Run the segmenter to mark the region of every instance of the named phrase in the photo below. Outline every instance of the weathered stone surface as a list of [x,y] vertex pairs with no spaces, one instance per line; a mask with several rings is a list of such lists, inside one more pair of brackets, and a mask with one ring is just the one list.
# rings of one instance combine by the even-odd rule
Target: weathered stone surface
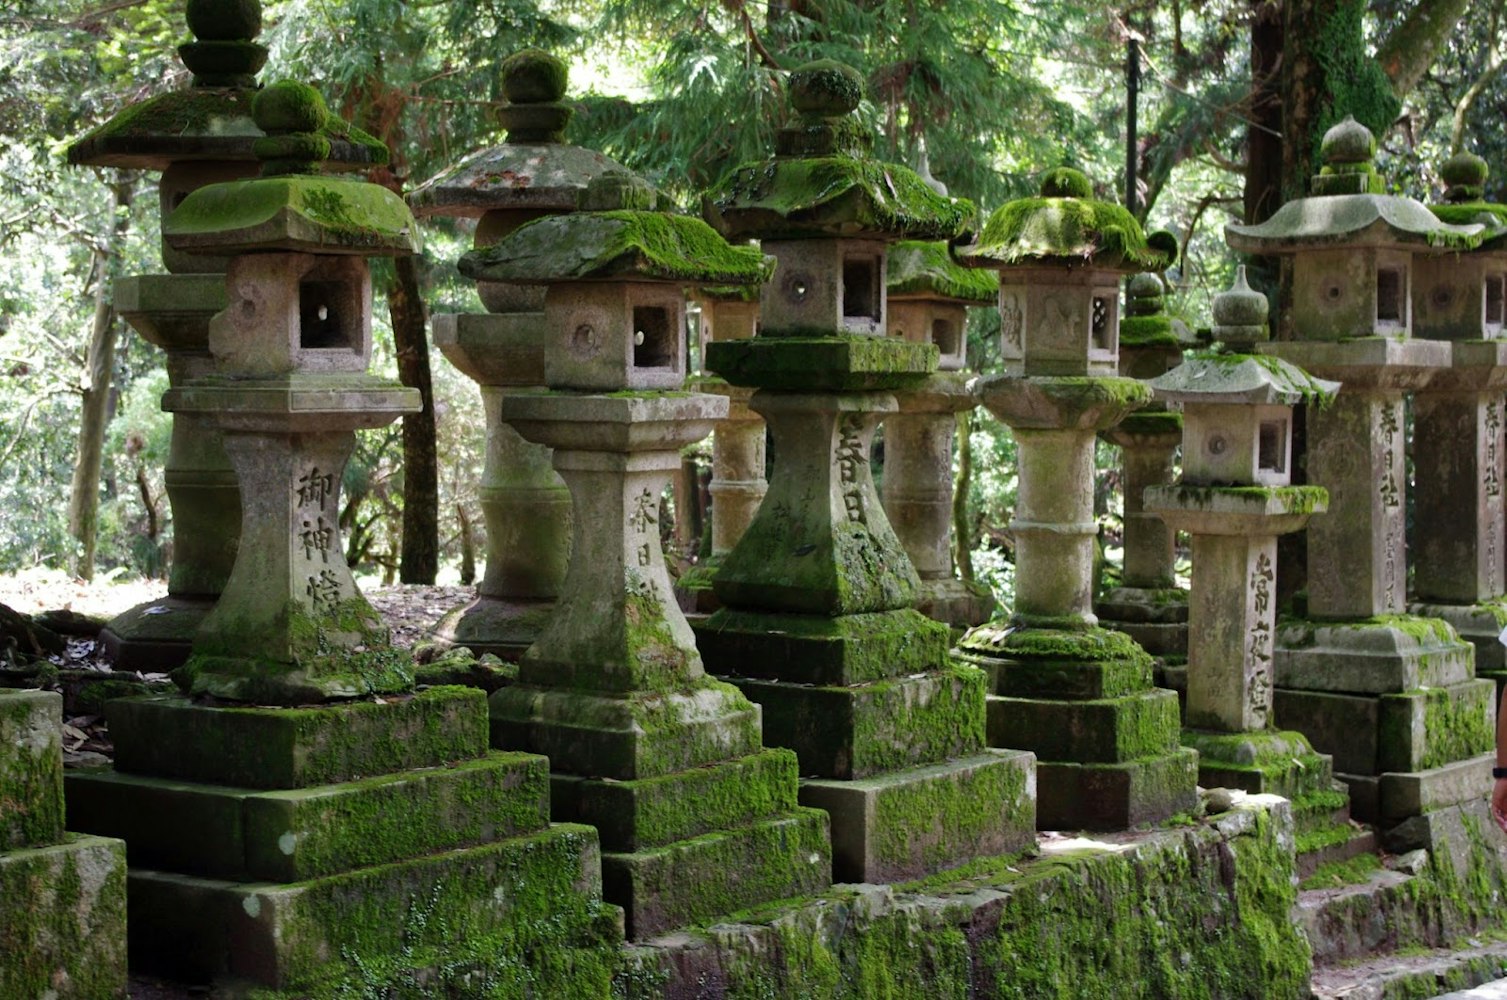
[[850,685],[932,670],[946,658],[950,638],[946,627],[910,609],[829,617],[818,615],[774,614],[724,608],[696,627],[698,649],[720,674],[819,685]]
[[1494,747],[1496,707],[1495,683],[1482,679],[1436,688],[1380,696],[1378,752],[1378,767],[1381,772],[1413,772],[1439,767],[1489,751]]
[[1396,693],[1423,687],[1441,687],[1463,682],[1471,678],[1472,663],[1470,646],[1459,641],[1447,624],[1437,619],[1385,616],[1374,619],[1346,622],[1286,622],[1279,626],[1274,664],[1277,687],[1297,690],[1360,694]]
[[1490,770],[1493,764],[1493,754],[1487,753],[1426,770],[1408,773],[1390,772],[1379,776],[1379,815],[1384,820],[1398,820],[1440,808],[1485,798],[1490,792]]
[[1192,811],[1197,807],[1197,752],[1184,747],[1166,755],[1119,763],[1081,763],[1039,760],[1037,765],[1038,785],[1037,826],[1044,830],[1089,830],[1114,831],[1159,822],[1171,816]]
[[801,783],[800,804],[827,811],[833,818],[833,874],[839,882],[891,883],[910,880],[980,858],[1013,853],[1034,843],[1036,826],[1034,758],[1026,752],[993,750],[974,756],[850,781],[809,779]]
[[101,837],[69,835],[58,844],[0,852],[0,969],[0,996],[65,1000],[101,1000],[126,997],[126,879],[125,844]]
[[1042,698],[988,697],[989,745],[1030,750],[1042,761],[1071,761],[1083,763],[1119,763],[1174,753],[1178,746],[1179,718],[1178,698],[1170,691],[1155,689],[1117,698],[1089,701],[1055,701]]
[[0,852],[55,843],[62,839],[64,820],[62,749],[62,699],[58,694],[39,691],[0,691]]
[[[1415,499],[1413,553],[1415,595],[1424,603],[1468,606],[1500,597],[1507,588],[1503,573],[1507,549],[1502,492],[1507,441],[1504,430],[1500,384],[1493,391],[1466,393],[1420,392],[1413,401]],[[1493,369],[1507,380],[1507,362]]]
[[1331,792],[1334,788],[1333,762],[1327,755],[1315,753],[1304,734],[1293,731],[1272,730],[1235,733],[1185,729],[1182,735],[1182,744],[1199,752],[1199,784],[1207,788],[1221,787],[1241,789],[1252,794],[1276,794],[1295,801],[1320,792]]
[[383,702],[354,702],[293,709],[203,707],[173,696],[124,699],[109,703],[107,714],[116,748],[116,768],[125,773],[259,789],[294,789],[473,759],[485,753],[486,695],[470,688],[442,687]]
[[915,386],[936,369],[938,354],[934,345],[914,343],[903,339],[860,335],[840,336],[773,336],[711,343],[706,348],[706,367],[732,384],[779,391],[821,393],[891,391]]

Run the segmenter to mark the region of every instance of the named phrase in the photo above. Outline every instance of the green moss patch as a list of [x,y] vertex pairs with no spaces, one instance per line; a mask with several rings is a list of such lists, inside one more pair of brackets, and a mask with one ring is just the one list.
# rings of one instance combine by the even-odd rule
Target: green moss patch
[[1126,209],[1116,204],[1087,198],[1067,197],[1032,197],[1009,202],[991,215],[974,245],[957,249],[958,258],[974,266],[1015,265],[1034,263],[1095,266],[1114,269],[1159,271],[1170,264],[1167,255],[1149,247],[1140,224]]
[[790,391],[839,392],[916,388],[936,369],[940,355],[935,345],[914,342],[895,337],[837,336],[829,335],[768,336],[708,343],[706,350],[706,367],[734,385]]
[[770,614],[722,608],[696,627],[697,645],[709,670],[714,673],[815,684],[853,684],[933,670],[945,662],[950,637],[947,627],[912,610],[838,616]]
[[1042,761],[1109,764],[1168,755],[1178,750],[1180,722],[1178,700],[1175,692],[1157,689],[1117,698],[1077,701],[1055,701],[1038,698],[995,697],[989,700],[990,744],[1030,750]]
[[322,175],[292,174],[210,185],[192,192],[163,223],[164,239],[177,250],[216,249],[225,252],[254,249],[306,249],[327,253],[413,253],[419,246],[418,228],[403,199],[380,185]]
[[0,851],[55,843],[62,838],[64,815],[61,727],[61,698],[52,692],[0,690]]
[[887,264],[887,290],[890,298],[927,295],[977,304],[994,304],[998,295],[998,276],[985,270],[964,268],[951,259],[946,242],[903,241],[890,248]]

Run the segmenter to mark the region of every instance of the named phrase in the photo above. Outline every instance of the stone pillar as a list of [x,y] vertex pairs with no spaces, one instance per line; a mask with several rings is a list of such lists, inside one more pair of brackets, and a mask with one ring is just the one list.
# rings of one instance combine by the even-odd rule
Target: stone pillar
[[1318,376],[1343,383],[1336,402],[1309,414],[1306,474],[1330,492],[1330,511],[1308,528],[1308,620],[1291,620],[1278,629],[1275,710],[1280,725],[1303,732],[1319,751],[1333,755],[1335,770],[1348,786],[1355,815],[1378,824],[1388,850],[1436,849],[1459,808],[1481,812],[1488,788],[1495,714],[1494,685],[1474,678],[1471,649],[1445,620],[1405,615],[1407,576],[1404,393],[1422,390],[1453,365],[1450,343],[1412,338],[1418,258],[1472,247],[1480,230],[1444,224],[1411,199],[1385,196],[1371,162],[1375,143],[1365,128],[1347,119],[1324,138],[1325,172],[1314,179],[1314,193],[1325,200],[1295,199],[1260,226],[1229,226],[1226,237],[1237,251],[1293,256],[1293,327],[1296,339],[1270,345],[1270,352]]
[[127,984],[126,941],[125,843],[117,839],[64,833],[62,697],[52,692],[0,690],[0,854],[0,942],[0,995],[8,997],[51,997],[60,1000],[90,1000],[125,997]]
[[[587,187],[581,212],[542,219],[462,259],[462,271],[479,280],[546,284],[544,374],[549,393],[507,395],[500,416],[525,439],[548,447],[574,501],[572,554],[556,612],[520,662],[518,682],[491,695],[493,745],[549,754],[553,816],[595,824],[602,833],[605,895],[625,910],[629,937],[637,941],[776,899],[817,892],[830,884],[830,845],[825,814],[796,806],[796,756],[761,744],[759,710],[735,688],[707,677],[689,625],[674,599],[660,544],[659,503],[680,463],[680,449],[706,436],[728,408],[722,396],[680,391],[684,381],[684,283],[700,279],[724,285],[756,284],[769,270],[757,250],[729,248],[700,220],[641,210],[656,200],[647,186],[624,175],[607,175]],[[694,258],[678,251],[687,245],[700,248]]]
[[[172,388],[163,405],[217,424],[242,488],[241,543],[228,582],[174,679],[188,696],[120,699],[107,706],[116,766],[69,775],[67,800],[82,829],[124,837],[131,845],[132,967],[193,982],[239,982],[294,995],[357,989],[375,967],[418,981],[437,981],[443,970],[476,961],[455,930],[508,945],[481,960],[483,969],[510,970],[551,995],[579,995],[585,984],[568,957],[572,948],[614,948],[611,922],[603,919],[595,832],[583,826],[549,826],[547,762],[541,756],[488,753],[486,701],[482,692],[452,686],[415,691],[411,658],[388,642],[388,632],[350,578],[339,536],[339,487],[356,429],[380,426],[419,407],[418,392],[365,374],[371,349],[369,256],[414,253],[414,221],[401,200],[381,186],[320,176],[314,131],[327,117],[317,91],[286,81],[261,89],[253,103],[267,161],[258,180],[204,187],[188,196],[165,223],[165,236],[177,251],[231,256],[225,280],[228,304],[208,325],[214,375]],[[413,921],[416,899],[436,914],[431,923]],[[506,881],[510,905],[497,906],[497,885]],[[261,209],[248,224],[244,204]]]
[[[1010,526],[1016,538],[1016,601],[1010,619],[971,630],[957,646],[963,659],[986,668],[991,676],[988,729],[990,744],[1031,749],[1038,757],[1038,823],[1041,828],[1115,830],[1158,821],[1192,808],[1196,800],[1197,753],[1179,746],[1179,708],[1176,693],[1152,686],[1152,659],[1130,636],[1100,628],[1091,605],[1095,583],[1094,440],[1151,399],[1142,382],[1117,376],[1120,325],[1118,281],[1122,273],[1164,266],[1168,256],[1161,235],[1152,247],[1134,219],[1117,206],[1092,201],[1090,180],[1076,170],[1061,168],[1047,172],[1039,199],[1003,206],[985,227],[979,243],[953,251],[964,264],[999,270],[1005,374],[980,379],[981,402],[1015,434],[1019,458],[1017,507]],[[1060,226],[1067,217],[1096,219],[1114,231]]]
[[[831,815],[835,875],[840,881],[897,882],[1025,846],[1034,837],[1033,775],[1029,753],[988,751],[983,747],[984,675],[947,661],[948,629],[913,609],[919,580],[875,492],[868,456],[879,421],[896,412],[894,390],[919,389],[936,364],[936,346],[887,335],[886,245],[900,238],[945,239],[962,227],[968,208],[933,192],[905,168],[869,161],[850,117],[861,97],[862,81],[849,68],[819,63],[791,72],[793,123],[780,133],[775,159],[741,166],[708,200],[709,216],[730,239],[760,238],[779,263],[773,280],[763,285],[759,336],[709,344],[707,366],[735,385],[755,388],[750,407],[767,421],[776,455],[769,490],[755,518],[713,579],[722,608],[695,629],[710,671],[727,678],[762,708],[766,741],[795,749],[803,776],[799,800]],[[810,169],[830,171],[824,191],[804,181]],[[886,187],[864,180],[880,172],[895,182]]]

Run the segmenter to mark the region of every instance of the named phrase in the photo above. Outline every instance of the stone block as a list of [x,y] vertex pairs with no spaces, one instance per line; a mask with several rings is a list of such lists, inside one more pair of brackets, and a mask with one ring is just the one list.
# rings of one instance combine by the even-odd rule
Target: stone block
[[861,336],[760,337],[707,344],[705,366],[734,385],[800,392],[850,392],[918,388],[936,368],[939,356],[935,345],[916,343],[897,338]]
[[524,956],[588,934],[605,916],[593,898],[600,888],[595,832],[582,826],[558,825],[532,835],[291,884],[230,882],[136,868],[128,877],[132,968],[191,982],[231,979],[302,994],[359,963],[413,960],[471,940],[504,939],[513,954]]
[[421,769],[352,782],[276,792],[257,792],[100,771],[70,774],[66,785],[78,829],[125,838],[133,867],[169,870],[186,874],[253,880],[298,881],[473,845],[539,830],[548,823],[549,791],[546,760],[535,755],[494,753],[453,767]]
[[1084,830],[1111,831],[1160,822],[1174,815],[1193,812],[1197,806],[1198,753],[1184,748],[1170,754],[1117,764],[1080,764],[1037,761],[1037,828],[1043,830]]
[[787,749],[769,748],[751,755],[658,777],[627,781],[608,781],[553,774],[551,810],[556,821],[580,822],[597,827],[604,850],[631,852],[743,826],[796,808],[798,773],[795,753]]
[[1380,780],[1378,776],[1348,774],[1336,772],[1336,778],[1345,786],[1350,799],[1350,809],[1352,817],[1362,822],[1373,823],[1379,821],[1380,809]]
[[997,608],[997,600],[984,584],[953,579],[922,579],[915,608],[922,614],[939,622],[958,628],[967,628],[990,620]]
[[0,979],[0,996],[17,1000],[100,1000],[126,997],[126,872],[125,845],[118,840],[70,834],[59,844],[0,853]]
[[440,687],[405,697],[287,709],[206,707],[175,696],[123,699],[109,703],[106,711],[116,749],[116,767],[121,772],[256,789],[289,789],[332,783],[477,758],[486,752],[486,695],[471,688]]
[[1415,603],[1409,606],[1409,613],[1413,615],[1444,620],[1455,630],[1460,639],[1470,643],[1474,648],[1475,675],[1479,677],[1490,671],[1502,671],[1507,665],[1506,651],[1497,638],[1507,622],[1507,604],[1499,600],[1477,604],[1463,605]]
[[1378,772],[1410,772],[1427,770],[1490,751],[1494,748],[1496,704],[1494,682],[1482,679],[1448,686],[1381,696],[1379,700]]
[[915,879],[983,857],[1016,852],[1034,843],[1036,830],[1034,757],[1027,752],[994,750],[975,756],[854,781],[811,779],[801,783],[800,804],[826,811],[831,818],[834,877],[841,882],[893,883]]
[[61,747],[62,699],[58,694],[38,691],[0,691],[0,851],[55,843],[62,838],[64,820]]
[[1296,621],[1279,625],[1274,659],[1275,685],[1280,688],[1353,694],[1395,693],[1422,687],[1438,687],[1469,680],[1472,675],[1471,648],[1442,620],[1393,616],[1351,623]]
[[1380,775],[1378,812],[1382,822],[1399,820],[1437,809],[1488,797],[1491,790],[1490,772],[1494,762],[1493,754],[1487,753],[1428,770],[1409,773],[1388,772]]
[[1178,748],[1180,721],[1178,699],[1174,692],[1156,689],[1123,697],[1089,701],[1055,701],[1043,699],[991,696],[988,700],[988,728],[990,745],[1030,750],[1042,761],[1089,763],[1116,763],[1174,753]]
[[1003,696],[1022,698],[1047,698],[1065,700],[1097,700],[1130,696],[1148,690],[1153,684],[1153,666],[1150,661],[1048,662],[1024,662],[983,658],[975,659],[965,655],[959,658],[966,662],[974,662],[988,671],[991,677],[990,692]]
[[799,808],[787,815],[731,831],[714,833],[638,852],[603,854],[602,871],[605,899],[624,907],[629,939],[639,942],[692,923],[701,923],[767,902],[822,892],[831,882],[831,852],[827,816],[820,811]]
[[1125,633],[1152,656],[1186,658],[1188,651],[1188,627],[1186,623],[1156,623],[1120,621],[1099,614],[1100,624]]
[[1374,697],[1286,689],[1278,687],[1274,693],[1273,722],[1285,730],[1295,730],[1307,737],[1315,750],[1332,756],[1336,772],[1371,776],[1377,773],[1380,700]]
[[748,679],[734,681],[749,698],[763,706],[763,737],[767,745],[789,747],[797,752],[801,775],[848,780],[973,755],[984,747],[984,673],[968,666],[954,666],[948,670],[848,687],[821,687]]
[[686,690],[613,696],[519,684],[500,689],[491,696],[491,740],[498,749],[517,749],[549,756],[554,771],[622,781],[658,777],[751,754],[760,750],[760,710],[731,686],[704,678]]
[[1188,729],[1182,732],[1182,744],[1199,751],[1199,784],[1207,788],[1220,787],[1237,788],[1253,794],[1276,794],[1295,801],[1319,793],[1332,791],[1334,784],[1333,762],[1329,756],[1316,753],[1302,733],[1273,730],[1247,733],[1221,733]]
[[1189,613],[1189,596],[1188,591],[1173,587],[1159,588],[1118,587],[1106,591],[1094,604],[1094,611],[1098,618],[1128,623],[1187,624]]
[[695,628],[698,648],[709,671],[720,676],[735,676],[820,685],[852,685],[932,670],[945,659],[950,639],[947,627],[911,609],[896,611],[835,616],[757,613],[725,608]]

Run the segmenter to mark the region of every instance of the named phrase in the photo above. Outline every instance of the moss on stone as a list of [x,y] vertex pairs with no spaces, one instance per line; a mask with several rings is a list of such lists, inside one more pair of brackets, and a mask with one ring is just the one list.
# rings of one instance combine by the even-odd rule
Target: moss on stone
[[499,67],[504,95],[509,102],[518,103],[555,102],[563,99],[568,81],[568,67],[563,60],[547,52],[537,49],[523,49],[505,58]]
[[417,226],[405,203],[395,194],[379,185],[321,175],[291,174],[203,186],[190,194],[163,223],[163,233],[169,244],[184,249],[233,249],[261,244],[258,248],[302,248],[325,252],[413,252],[418,246]]
[[1146,409],[1129,414],[1117,424],[1115,430],[1122,434],[1156,436],[1166,435],[1173,436],[1180,435],[1183,425],[1182,413],[1155,409]]
[[1129,347],[1180,347],[1184,345],[1175,333],[1172,318],[1164,315],[1146,315],[1144,316],[1125,316],[1120,321],[1120,344],[1122,349]]
[[254,39],[262,28],[262,11],[261,0],[188,0],[185,13],[189,29],[197,39],[224,41]]
[[887,265],[887,290],[890,298],[927,295],[970,303],[993,304],[998,297],[998,277],[987,271],[962,267],[952,260],[944,242],[903,241],[890,248]]
[[898,338],[855,335],[834,336],[833,335],[767,336],[712,342],[706,346],[705,366],[733,385],[787,391],[841,392],[915,388],[936,369],[940,356],[937,346]]
[[789,99],[792,109],[802,113],[825,116],[846,115],[857,108],[863,97],[863,78],[854,68],[838,61],[828,59],[807,63],[790,72],[788,79]]
[[1381,866],[1379,860],[1374,854],[1364,853],[1348,859],[1322,864],[1310,875],[1301,881],[1300,889],[1307,890],[1335,888],[1366,883]]
[[1042,264],[1066,266],[1081,265],[1126,270],[1161,270],[1170,263],[1164,253],[1149,247],[1139,222],[1122,206],[1089,198],[1041,196],[1010,201],[991,215],[974,245],[957,249],[958,258],[975,266]]
[[938,194],[912,171],[901,166],[847,156],[818,156],[806,158],[777,158],[767,162],[740,166],[707,196],[706,209],[709,220],[728,238],[755,237],[765,239],[827,237],[947,240],[958,234],[974,213],[972,203]]
[[1091,628],[1068,630],[1031,627],[1025,628],[991,623],[971,629],[958,644],[959,651],[1021,662],[1102,662],[1113,661],[1139,665],[1149,669],[1152,657],[1126,633],[1099,628]]
[[54,843],[62,837],[64,804],[62,778],[61,699],[57,694],[31,691],[0,691],[0,851]]

